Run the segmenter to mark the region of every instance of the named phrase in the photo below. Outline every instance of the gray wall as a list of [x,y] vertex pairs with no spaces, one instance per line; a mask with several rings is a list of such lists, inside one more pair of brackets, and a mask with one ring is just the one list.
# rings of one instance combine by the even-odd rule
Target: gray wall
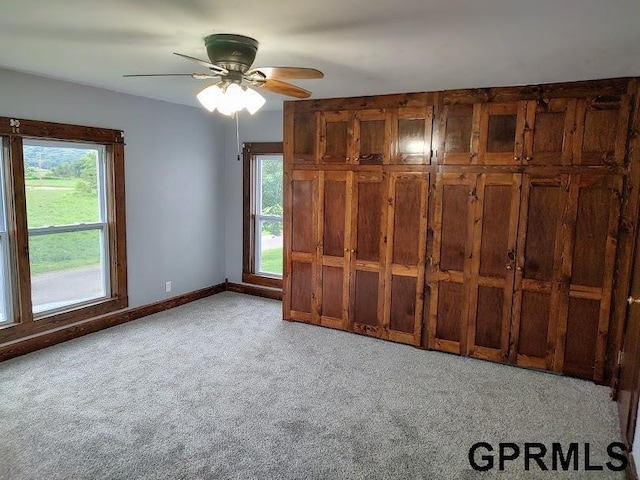
[[[225,166],[234,162],[224,151],[226,118],[208,114],[200,109],[172,104],[80,85],[0,69],[0,116],[12,116],[29,119],[94,126],[124,130],[126,135],[125,160],[128,268],[130,306],[138,306],[222,282],[225,276],[225,204],[224,182],[229,183],[225,173]],[[173,291],[165,294],[165,283],[172,280]]]
[[[237,146],[235,122],[229,119],[227,124],[225,145],[226,149],[225,160],[226,164],[225,188],[226,220],[225,224],[226,234],[226,273],[229,281],[240,282],[242,273],[242,254],[243,220],[242,201],[243,197],[242,184],[242,162],[237,162]],[[252,116],[244,114],[239,117],[240,146],[244,142],[260,142],[283,141],[283,116],[281,111],[261,111]]]

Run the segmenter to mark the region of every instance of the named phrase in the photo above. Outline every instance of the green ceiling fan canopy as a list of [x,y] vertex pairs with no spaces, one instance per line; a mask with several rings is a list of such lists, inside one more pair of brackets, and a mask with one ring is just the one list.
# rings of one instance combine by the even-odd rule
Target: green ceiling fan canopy
[[254,62],[257,52],[259,44],[255,39],[241,35],[231,34],[214,34],[206,37],[204,41],[208,56],[212,63],[225,68],[230,71],[238,71],[245,73]]

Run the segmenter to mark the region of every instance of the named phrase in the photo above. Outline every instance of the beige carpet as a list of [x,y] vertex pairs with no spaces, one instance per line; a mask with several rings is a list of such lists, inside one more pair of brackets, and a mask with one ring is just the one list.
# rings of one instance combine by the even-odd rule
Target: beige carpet
[[281,321],[281,302],[227,292],[0,364],[0,479],[301,479],[348,478],[352,479],[591,478],[624,478],[611,472],[542,472],[537,468],[525,473],[522,459],[508,463],[505,473],[495,469],[480,476],[469,466],[468,451],[475,442],[488,442],[497,448],[499,442],[540,442],[551,448],[551,442],[580,442],[580,468],[584,468],[583,443],[591,443],[592,464],[605,464],[607,444],[620,438],[614,403],[608,398],[608,389],[588,382],[419,349],[319,327]]

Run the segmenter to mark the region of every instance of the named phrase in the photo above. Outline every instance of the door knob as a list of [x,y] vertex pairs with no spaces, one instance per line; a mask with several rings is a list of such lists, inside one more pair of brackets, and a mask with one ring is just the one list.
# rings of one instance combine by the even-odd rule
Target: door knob
[[636,304],[640,304],[640,298],[635,298],[631,296],[629,296],[627,300],[627,303],[630,305]]
[[511,270],[513,269],[512,265],[508,265],[507,264],[506,269],[510,271]]

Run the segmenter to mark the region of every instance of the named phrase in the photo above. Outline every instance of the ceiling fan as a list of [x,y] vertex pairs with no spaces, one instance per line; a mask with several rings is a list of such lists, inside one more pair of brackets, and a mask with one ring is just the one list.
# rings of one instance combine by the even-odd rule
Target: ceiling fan
[[220,79],[216,84],[208,86],[197,94],[197,98],[203,106],[212,112],[217,108],[222,114],[231,115],[245,107],[252,115],[266,103],[264,97],[250,87],[262,88],[275,93],[297,98],[306,98],[312,95],[310,91],[282,80],[285,79],[318,79],[324,76],[322,72],[313,68],[293,67],[261,67],[251,68],[258,49],[258,42],[253,38],[232,34],[215,34],[207,36],[204,40],[210,62],[178,53],[174,54],[197,63],[209,69],[210,73],[179,73],[123,75],[128,77],[188,76],[198,80]]

